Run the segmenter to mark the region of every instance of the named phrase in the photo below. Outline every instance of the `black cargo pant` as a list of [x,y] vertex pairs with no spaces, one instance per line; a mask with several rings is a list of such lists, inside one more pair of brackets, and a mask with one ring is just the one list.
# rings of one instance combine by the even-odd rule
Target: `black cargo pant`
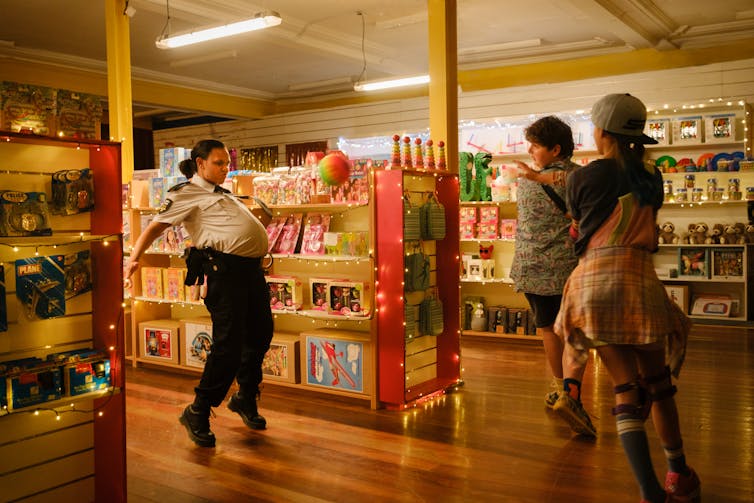
[[270,305],[269,291],[259,259],[255,259],[213,252],[213,258],[219,267],[213,271],[207,270],[207,294],[204,302],[212,318],[213,334],[212,350],[207,359],[199,385],[195,388],[196,402],[207,407],[217,407],[222,403],[234,379],[238,381],[241,395],[247,399],[254,399],[262,379],[262,363],[271,341],[273,333],[273,320]]

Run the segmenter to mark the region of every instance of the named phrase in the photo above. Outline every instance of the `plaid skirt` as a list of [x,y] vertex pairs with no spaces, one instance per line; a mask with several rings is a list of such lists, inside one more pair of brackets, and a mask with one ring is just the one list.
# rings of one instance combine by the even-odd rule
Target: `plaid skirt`
[[687,339],[691,326],[690,320],[669,297],[663,285],[656,275],[651,255],[645,250],[628,247],[605,247],[589,250],[583,255],[564,287],[562,303],[553,329],[575,350],[585,352],[591,348],[607,344],[645,345],[654,344],[665,344],[667,363],[676,377],[684,360]]

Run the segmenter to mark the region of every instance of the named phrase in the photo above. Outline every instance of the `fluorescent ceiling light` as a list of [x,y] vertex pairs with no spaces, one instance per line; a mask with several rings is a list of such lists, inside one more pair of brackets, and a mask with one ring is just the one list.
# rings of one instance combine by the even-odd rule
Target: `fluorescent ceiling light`
[[156,46],[161,49],[169,49],[229,36],[247,32],[276,26],[281,24],[282,20],[278,13],[274,12],[267,12],[263,13],[258,13],[252,18],[225,25],[213,27],[181,34],[160,38],[156,42]]
[[369,82],[359,82],[354,85],[354,91],[370,91],[386,89],[400,87],[411,86],[429,83],[430,79],[429,75],[416,76],[403,78],[384,80],[380,80]]

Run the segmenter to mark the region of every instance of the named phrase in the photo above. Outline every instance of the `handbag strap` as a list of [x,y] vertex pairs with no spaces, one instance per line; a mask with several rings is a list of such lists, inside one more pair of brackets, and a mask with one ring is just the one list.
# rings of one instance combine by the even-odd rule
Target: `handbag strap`
[[557,193],[552,187],[546,184],[541,184],[542,188],[559,210],[566,215],[568,215],[567,207],[565,202]]

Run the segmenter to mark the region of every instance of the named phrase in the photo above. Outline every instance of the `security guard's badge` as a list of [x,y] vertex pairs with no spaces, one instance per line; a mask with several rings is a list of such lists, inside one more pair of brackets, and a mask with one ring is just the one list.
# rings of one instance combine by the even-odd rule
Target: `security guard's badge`
[[172,206],[173,202],[170,198],[166,198],[161,205],[159,209],[159,213],[162,213],[166,211]]

